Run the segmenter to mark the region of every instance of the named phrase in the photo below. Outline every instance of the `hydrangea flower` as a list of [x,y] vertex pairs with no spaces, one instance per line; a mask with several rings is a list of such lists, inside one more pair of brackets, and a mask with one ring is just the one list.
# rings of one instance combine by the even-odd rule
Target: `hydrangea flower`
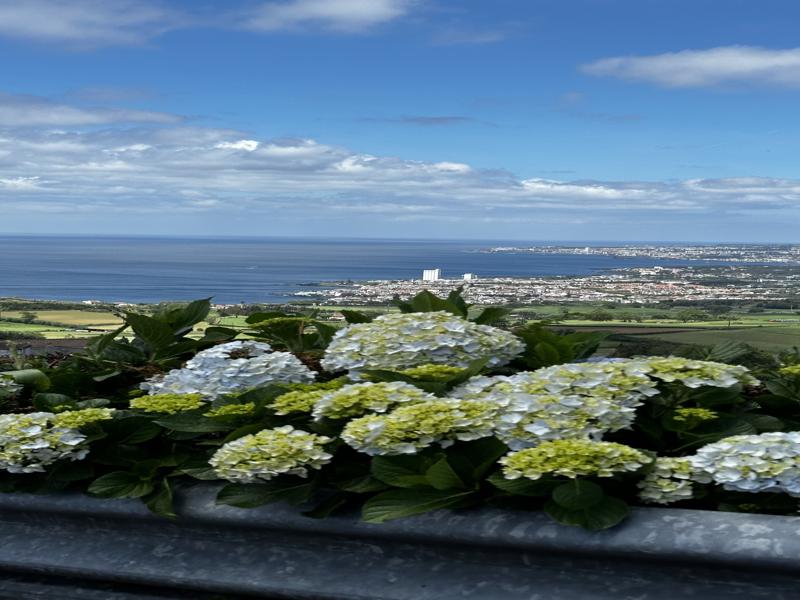
[[464,368],[440,364],[427,364],[401,370],[399,373],[406,376],[429,381],[448,381],[462,372]]
[[719,414],[715,411],[704,408],[698,408],[686,407],[684,408],[679,408],[674,411],[673,418],[675,421],[684,422],[690,425],[695,425],[718,418]]
[[655,383],[644,374],[642,366],[632,361],[620,362],[587,363],[559,365],[508,376],[486,377],[475,377],[451,391],[450,396],[494,402],[503,409],[496,425],[496,435],[514,450],[531,447],[548,440],[567,438],[599,438],[606,432],[619,430],[630,426],[634,422],[636,409],[645,397],[658,394]]
[[469,441],[492,435],[498,407],[492,403],[474,400],[442,399],[437,398],[426,402],[399,405],[389,413],[368,415],[351,421],[346,425],[341,435],[342,440],[356,450],[371,455],[387,455],[412,454],[435,443],[445,447],[457,440]]
[[345,386],[338,390],[326,393],[315,401],[312,414],[317,419],[325,418],[334,419],[341,419],[361,416],[370,412],[382,413],[401,403],[430,401],[437,398],[412,385],[402,382],[381,382],[377,383],[365,382]]
[[330,381],[325,382],[306,384],[301,384],[297,383],[287,386],[290,391],[275,398],[269,405],[277,415],[286,415],[295,412],[310,413],[318,400],[332,391],[344,387],[348,381],[346,377],[341,377]]
[[25,414],[0,414],[0,468],[11,473],[22,473],[45,472],[45,467],[61,460],[82,460],[88,453],[89,449],[85,444],[86,436],[76,429],[70,427],[58,426],[52,421],[56,415],[48,412],[37,412]]
[[116,410],[112,408],[85,408],[87,409],[69,410],[57,413],[51,419],[51,423],[56,427],[61,427],[74,429],[78,429],[82,426],[101,421],[113,419]]
[[255,405],[252,401],[247,403],[237,404],[228,404],[221,406],[206,413],[203,416],[212,417],[243,416],[247,416],[253,414],[255,410]]
[[220,478],[239,483],[251,483],[260,480],[269,480],[280,475],[294,475],[306,477],[309,469],[319,469],[330,461],[332,455],[326,452],[325,445],[332,440],[327,437],[296,429],[288,425],[279,428],[263,430],[257,433],[244,436],[223,445],[217,450],[209,461],[215,472]]
[[206,405],[206,403],[201,395],[197,393],[180,394],[174,393],[165,393],[146,396],[131,399],[129,403],[131,408],[141,410],[147,413],[174,414],[199,408]]
[[678,382],[690,388],[697,388],[702,386],[723,387],[730,387],[737,384],[748,385],[758,384],[758,380],[751,376],[748,368],[737,365],[731,365],[712,361],[696,360],[671,356],[669,357],[651,357],[643,360],[649,369],[648,374],[652,377],[667,382]]
[[659,457],[654,460],[652,470],[648,472],[644,479],[637,484],[640,489],[639,498],[644,502],[656,504],[668,504],[693,498],[693,483],[711,483],[711,478],[706,474],[697,472],[688,457]]
[[507,479],[527,478],[533,480],[549,475],[567,477],[572,479],[583,476],[611,477],[618,473],[636,471],[653,460],[648,455],[634,448],[622,444],[584,439],[564,439],[545,442],[534,448],[529,448],[509,453],[498,461],[503,467],[503,476]]
[[743,492],[784,492],[794,497],[800,497],[800,432],[769,432],[756,435],[745,435],[729,437],[702,447],[689,459],[694,469],[699,473],[707,475],[714,483],[722,485],[727,490]]
[[165,374],[142,383],[140,387],[152,394],[174,393],[179,394],[199,393],[208,401],[224,395],[274,383],[309,382],[314,379],[314,373],[292,354],[284,352],[272,352],[269,344],[246,340],[225,343],[200,352],[180,369],[174,369]]
[[0,398],[13,395],[14,394],[23,388],[23,386],[15,382],[13,378],[2,373],[0,373]]
[[494,327],[476,324],[442,311],[421,313],[394,313],[380,316],[368,323],[352,324],[337,332],[327,350],[321,365],[329,371],[349,370],[351,378],[358,378],[360,371],[372,369],[400,370],[427,364],[446,364],[452,367],[466,367],[474,360],[486,358],[490,367],[499,366],[507,363],[524,350],[524,343],[511,333]]
[[788,377],[796,377],[800,378],[800,364],[795,364],[797,365],[792,365],[783,367],[778,370],[779,374]]

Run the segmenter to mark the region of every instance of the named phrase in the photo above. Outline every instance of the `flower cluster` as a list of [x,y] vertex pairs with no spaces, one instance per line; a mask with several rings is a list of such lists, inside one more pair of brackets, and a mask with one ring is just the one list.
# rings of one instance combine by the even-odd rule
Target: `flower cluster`
[[464,368],[441,364],[426,364],[402,370],[399,373],[406,376],[422,380],[433,381],[448,381],[462,372]]
[[184,394],[174,393],[163,393],[131,399],[129,403],[131,408],[141,410],[147,413],[174,414],[197,409],[207,404],[199,393],[188,393]]
[[255,409],[255,405],[252,401],[247,403],[235,404],[227,404],[211,410],[211,411],[204,413],[204,416],[211,417],[245,416],[248,416],[254,413]]
[[309,469],[319,469],[330,461],[333,456],[325,451],[325,445],[332,440],[327,437],[296,429],[288,425],[279,428],[263,430],[257,433],[244,436],[223,445],[217,450],[209,461],[218,477],[234,482],[243,483],[251,483],[260,480],[269,480],[280,475],[297,475],[306,478]]
[[329,371],[349,370],[351,378],[358,378],[360,371],[372,369],[384,369],[401,370],[427,364],[446,364],[452,367],[467,367],[471,361],[486,358],[489,366],[499,366],[507,363],[524,350],[524,344],[512,333],[489,326],[476,324],[446,312],[435,312],[403,314],[399,313],[383,315],[368,323],[353,324],[337,332],[327,350],[321,365]]
[[643,367],[635,361],[570,364],[544,368],[531,372],[522,372],[511,376],[475,377],[453,390],[451,396],[492,402],[502,407],[502,414],[498,420],[496,435],[513,449],[530,447],[547,440],[567,438],[599,438],[604,433],[629,427],[634,420],[636,408],[641,405],[644,398],[657,394],[656,384],[643,373]]
[[0,373],[0,398],[3,398],[5,396],[10,396],[14,394],[23,388],[23,386],[18,384],[10,377]]
[[356,450],[371,455],[385,455],[412,454],[435,443],[446,447],[456,440],[469,441],[492,435],[499,408],[490,402],[475,400],[441,399],[436,398],[425,402],[404,404],[385,414],[372,414],[350,421],[345,427],[341,435],[342,440]]
[[648,374],[652,377],[667,382],[678,382],[689,388],[697,388],[702,386],[723,387],[730,387],[737,384],[748,385],[753,385],[759,382],[749,374],[749,370],[745,367],[711,361],[695,360],[679,357],[669,356],[671,357],[651,357],[644,360],[648,368]]
[[536,447],[509,453],[498,461],[503,465],[503,476],[508,479],[526,478],[536,480],[545,475],[561,476],[573,479],[582,476],[611,477],[618,473],[636,471],[653,460],[648,455],[634,448],[619,443],[574,439],[547,441]]
[[656,504],[668,504],[693,498],[693,483],[711,483],[711,478],[707,475],[696,471],[688,457],[659,457],[654,461],[652,469],[638,485],[640,489],[639,498],[644,502]]
[[272,352],[269,344],[247,340],[225,343],[200,352],[180,369],[175,369],[162,376],[144,382],[140,387],[152,394],[174,393],[179,394],[189,394],[198,393],[209,400],[225,395],[274,383],[311,382],[314,378],[314,373],[292,354],[284,352]]
[[330,381],[325,382],[306,384],[297,383],[286,386],[290,391],[275,398],[270,404],[271,409],[278,415],[287,415],[291,413],[310,413],[315,405],[316,401],[334,390],[340,389],[347,384],[348,378],[341,377]]
[[791,365],[783,367],[778,370],[779,374],[787,377],[800,378],[800,364]]
[[81,460],[88,454],[88,448],[84,443],[87,437],[75,428],[56,425],[53,419],[57,416],[48,412],[36,412],[25,414],[0,414],[0,468],[11,473],[45,472],[45,467],[63,459]]
[[51,423],[56,427],[76,429],[86,425],[101,421],[109,420],[113,418],[117,410],[110,408],[85,408],[87,409],[69,410],[57,413],[51,419]]
[[719,417],[718,412],[704,408],[685,407],[676,409],[673,415],[673,420],[693,426],[704,422],[713,420]]
[[345,386],[340,389],[324,394],[315,401],[311,414],[316,418],[342,419],[356,417],[372,412],[382,413],[399,404],[411,402],[421,402],[433,400],[437,398],[412,385],[401,382],[382,382],[378,383],[365,382]]
[[694,471],[708,476],[714,483],[722,485],[726,490],[745,492],[784,492],[794,497],[800,497],[800,432],[769,432],[756,435],[745,435],[728,437],[700,448],[690,459]]

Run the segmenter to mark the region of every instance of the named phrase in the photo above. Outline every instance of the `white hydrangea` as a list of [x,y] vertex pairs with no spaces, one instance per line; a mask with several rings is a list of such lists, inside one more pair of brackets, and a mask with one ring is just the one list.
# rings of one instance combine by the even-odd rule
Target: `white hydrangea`
[[48,412],[37,412],[25,414],[0,414],[0,468],[11,473],[22,473],[45,472],[45,467],[63,459],[78,460],[84,459],[89,450],[85,444],[86,436],[76,429],[57,425],[54,420],[58,416]]
[[250,483],[262,480],[269,480],[280,475],[294,475],[306,478],[309,469],[319,469],[333,458],[325,449],[325,445],[333,440],[327,437],[295,429],[289,425],[272,429],[268,429],[244,436],[225,444],[218,449],[209,461],[215,472],[220,478],[239,483]]
[[313,381],[314,373],[292,354],[284,352],[272,352],[269,344],[245,340],[225,343],[200,352],[185,364],[183,368],[171,370],[166,374],[144,382],[139,386],[150,394],[201,394],[205,399],[210,400],[229,393],[238,392],[273,383],[304,383]]
[[784,492],[794,497],[800,497],[800,432],[769,432],[756,435],[745,435],[729,437],[702,447],[689,459],[696,472],[707,475],[714,483],[722,485],[727,490],[743,492]]
[[23,386],[15,382],[13,378],[2,373],[0,373],[0,398],[13,395],[14,394],[23,388]]
[[514,450],[536,446],[544,441],[567,438],[600,438],[604,433],[629,427],[634,421],[636,408],[641,405],[644,398],[657,394],[656,384],[645,375],[641,365],[633,361],[619,362],[567,364],[543,368],[532,372],[522,372],[511,376],[475,377],[450,392],[450,396],[492,402],[503,408],[496,424],[496,435]]
[[446,364],[453,367],[467,367],[471,361],[484,358],[489,359],[488,365],[493,367],[506,364],[524,350],[524,343],[511,333],[494,327],[474,323],[443,311],[419,313],[396,313],[379,316],[373,322],[350,325],[336,333],[321,364],[329,371],[348,370],[352,378],[357,378],[359,370],[382,369],[400,370],[428,364]]
[[678,382],[689,388],[697,388],[702,386],[723,387],[730,387],[740,383],[744,385],[755,385],[759,383],[749,372],[748,368],[738,365],[733,365],[711,361],[695,360],[680,357],[670,356],[668,357],[652,357],[640,359],[647,367],[649,376],[666,382]]
[[386,414],[372,414],[350,421],[345,427],[341,435],[342,440],[357,451],[372,455],[389,455],[412,454],[435,443],[447,448],[456,440],[469,441],[492,435],[497,417],[498,407],[492,403],[475,400],[462,400],[447,398],[436,398],[425,402],[402,404]]
[[437,399],[434,395],[425,392],[419,388],[403,382],[381,382],[377,383],[365,382],[345,386],[327,393],[320,397],[315,403],[311,414],[317,419],[324,418],[339,419],[358,417],[370,412],[382,413],[399,404],[411,402],[423,402]]
[[693,467],[692,462],[688,457],[657,457],[652,469],[638,485],[640,489],[639,498],[644,502],[656,504],[668,504],[693,498],[693,483],[711,483],[711,478],[705,473],[699,472]]

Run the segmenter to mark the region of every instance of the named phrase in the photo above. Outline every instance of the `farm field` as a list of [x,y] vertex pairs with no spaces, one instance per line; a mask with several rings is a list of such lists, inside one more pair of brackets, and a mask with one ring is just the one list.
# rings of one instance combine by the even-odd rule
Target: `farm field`
[[22,323],[14,321],[5,321],[4,318],[23,319],[26,311],[3,311],[0,315],[0,332],[33,333],[43,336],[47,339],[65,339],[90,337],[106,331],[112,330],[120,325],[121,321],[117,316],[110,312],[102,312],[75,310],[36,310],[30,311],[36,315],[34,322],[28,323]]

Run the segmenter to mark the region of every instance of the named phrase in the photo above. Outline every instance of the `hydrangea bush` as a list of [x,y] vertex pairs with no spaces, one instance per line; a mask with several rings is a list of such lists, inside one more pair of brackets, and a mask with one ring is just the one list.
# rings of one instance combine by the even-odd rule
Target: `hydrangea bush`
[[[670,356],[574,362],[589,356],[594,338],[573,334],[561,336],[537,326],[510,331],[487,324],[491,311],[470,322],[470,308],[453,295],[445,301],[430,295],[400,307],[407,311],[371,318],[348,312],[353,322],[333,335],[314,338],[313,352],[284,353],[259,340],[230,340],[229,333],[207,334],[182,364],[170,358],[118,369],[127,378],[107,388],[104,397],[81,392],[62,371],[54,370],[50,390],[45,374],[27,375],[24,384],[0,375],[0,398],[13,399],[13,410],[0,415],[0,463],[6,491],[80,489],[99,497],[140,498],[156,513],[171,517],[174,490],[201,481],[220,482],[219,503],[247,508],[278,500],[305,505],[318,515],[358,503],[366,520],[376,523],[438,508],[490,505],[526,510],[541,509],[561,523],[601,530],[623,520],[632,505],[672,505],[695,508],[796,514],[800,495],[800,369],[790,363],[770,372],[752,373],[740,365]],[[187,351],[173,341],[164,344],[174,358]],[[333,340],[324,352],[316,346],[322,338]],[[138,338],[125,344],[146,347]],[[97,355],[102,339],[90,349]]]
[[486,359],[488,366],[495,367],[507,364],[524,350],[524,344],[511,333],[491,326],[476,324],[444,311],[436,311],[425,313],[391,314],[380,316],[372,322],[353,324],[337,332],[327,349],[322,364],[329,371],[348,371],[351,378],[359,378],[361,371],[375,369],[401,370],[420,366],[441,364],[453,367],[466,367],[476,359]]

